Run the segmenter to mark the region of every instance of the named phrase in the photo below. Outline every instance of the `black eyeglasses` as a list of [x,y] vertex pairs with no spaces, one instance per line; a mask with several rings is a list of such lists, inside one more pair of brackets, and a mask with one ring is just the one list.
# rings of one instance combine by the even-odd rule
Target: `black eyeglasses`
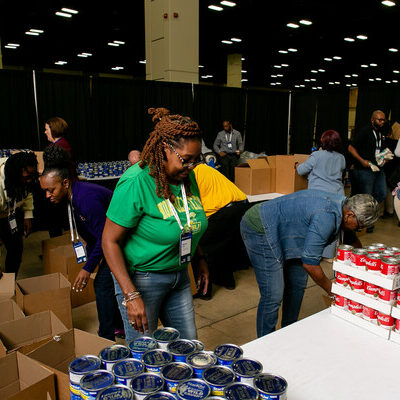
[[361,232],[363,228],[361,227],[358,221],[358,220],[354,214],[354,217],[357,223],[357,226],[355,230],[357,232]]
[[199,158],[196,161],[192,162],[186,162],[181,156],[175,149],[172,145],[169,144],[169,146],[175,153],[181,162],[183,168],[189,168],[194,167],[205,162],[205,158],[203,154],[200,154]]

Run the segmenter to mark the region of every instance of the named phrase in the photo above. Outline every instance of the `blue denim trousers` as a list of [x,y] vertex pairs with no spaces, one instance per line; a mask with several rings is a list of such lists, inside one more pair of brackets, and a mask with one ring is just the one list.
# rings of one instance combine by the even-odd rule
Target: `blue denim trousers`
[[265,235],[254,231],[242,218],[241,225],[241,234],[244,242],[252,265],[254,269],[260,293],[260,299],[257,312],[257,332],[258,338],[274,331],[277,323],[279,309],[282,302],[282,328],[297,321],[308,278],[308,274],[303,267],[300,259],[294,259],[286,261],[281,260],[276,257],[275,252],[271,248]]
[[[159,318],[163,325],[177,329],[180,333],[180,337],[186,339],[196,339],[197,335],[194,312],[193,299],[188,272],[186,267],[183,271],[167,273],[135,271],[131,278],[132,282],[141,294],[144,303],[149,326],[149,330],[143,334],[149,337],[157,328]],[[114,277],[115,292],[124,325],[126,342],[128,343],[142,334],[133,329],[129,322],[126,308],[122,305],[123,295],[122,291],[118,283]]]
[[382,202],[386,197],[387,188],[386,183],[385,173],[382,169],[378,172],[374,172],[369,169],[354,169],[352,175],[352,181],[355,181],[356,189],[356,193],[351,194],[369,194],[373,196],[378,203]]

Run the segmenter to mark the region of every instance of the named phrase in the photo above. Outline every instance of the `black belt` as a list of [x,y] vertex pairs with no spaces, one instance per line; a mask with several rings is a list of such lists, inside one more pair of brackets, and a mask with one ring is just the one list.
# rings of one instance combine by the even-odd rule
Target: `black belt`
[[224,206],[224,208],[231,207],[233,205],[240,204],[244,204],[248,203],[248,201],[246,198],[245,200],[239,201],[231,202]]

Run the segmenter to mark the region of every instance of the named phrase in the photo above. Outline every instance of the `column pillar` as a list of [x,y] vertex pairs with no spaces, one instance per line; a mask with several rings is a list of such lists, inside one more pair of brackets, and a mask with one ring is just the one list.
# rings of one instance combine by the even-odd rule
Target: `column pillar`
[[0,69],[3,69],[2,54],[1,37],[0,40]]
[[242,66],[242,60],[241,62],[242,55],[240,54],[229,54],[227,58],[227,86],[230,87],[241,87],[242,85],[241,78],[242,80],[242,72],[241,74]]
[[199,0],[145,0],[145,31],[146,53],[146,80],[154,80],[193,83],[198,83],[199,47]]

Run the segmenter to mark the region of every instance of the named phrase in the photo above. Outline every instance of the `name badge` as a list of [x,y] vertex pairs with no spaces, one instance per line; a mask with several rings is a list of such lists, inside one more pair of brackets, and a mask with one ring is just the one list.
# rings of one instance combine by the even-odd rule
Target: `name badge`
[[10,228],[11,233],[13,234],[17,232],[18,232],[17,222],[16,221],[16,217],[14,213],[8,216],[8,220]]
[[80,264],[86,262],[87,260],[86,252],[84,247],[81,241],[77,241],[79,242],[73,243],[73,245],[77,260],[77,263]]
[[230,149],[232,149],[232,143],[230,142],[231,143],[227,143],[227,147]]
[[180,237],[180,265],[187,263],[191,261],[191,249],[192,233],[190,232],[185,232],[187,233],[182,233]]

